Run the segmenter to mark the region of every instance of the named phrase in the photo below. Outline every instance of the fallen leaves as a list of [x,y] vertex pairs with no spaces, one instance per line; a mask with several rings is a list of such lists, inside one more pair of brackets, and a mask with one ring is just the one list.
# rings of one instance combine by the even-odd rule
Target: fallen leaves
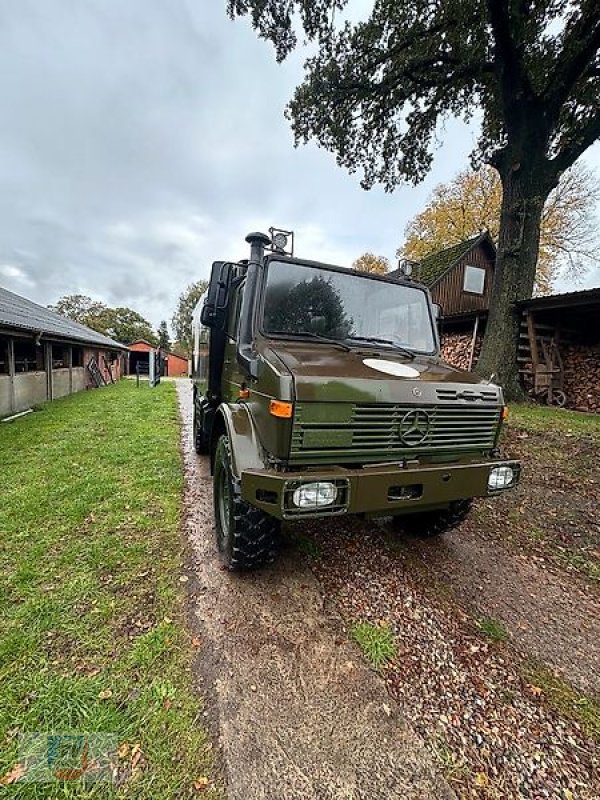
[[141,764],[143,758],[143,754],[139,742],[133,745],[131,752],[131,768],[134,772]]
[[528,691],[532,696],[537,698],[541,696],[543,692],[543,691],[540,687],[527,683],[526,687]]
[[26,771],[24,766],[18,763],[1,778],[0,779],[0,785],[8,785],[16,783],[20,778],[24,776]]
[[482,772],[477,772],[474,779],[475,786],[479,787],[483,787],[487,786],[489,782],[488,778],[486,774]]
[[200,776],[193,782],[193,787],[196,792],[205,792],[209,785],[209,779],[205,776]]

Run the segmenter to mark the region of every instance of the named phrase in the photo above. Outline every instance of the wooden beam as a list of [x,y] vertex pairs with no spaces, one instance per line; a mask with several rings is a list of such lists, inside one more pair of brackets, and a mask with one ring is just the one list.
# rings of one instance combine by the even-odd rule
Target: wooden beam
[[539,356],[537,344],[537,338],[535,326],[534,316],[531,311],[526,311],[528,334],[530,346],[534,375],[536,371],[539,363]]
[[468,367],[468,371],[471,371],[473,363],[474,356],[474,352],[476,344],[479,322],[479,315],[476,315],[474,322],[473,332],[472,337],[470,350],[469,357]]

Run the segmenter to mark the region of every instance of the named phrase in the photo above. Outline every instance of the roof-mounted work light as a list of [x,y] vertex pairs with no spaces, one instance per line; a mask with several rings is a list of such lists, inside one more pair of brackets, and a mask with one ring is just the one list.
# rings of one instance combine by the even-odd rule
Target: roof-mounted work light
[[403,277],[409,278],[412,276],[415,265],[416,267],[416,262],[404,258],[399,261],[399,269]]
[[293,231],[284,230],[272,227],[268,229],[271,236],[271,247],[274,252],[286,255],[293,255],[293,242],[294,236]]

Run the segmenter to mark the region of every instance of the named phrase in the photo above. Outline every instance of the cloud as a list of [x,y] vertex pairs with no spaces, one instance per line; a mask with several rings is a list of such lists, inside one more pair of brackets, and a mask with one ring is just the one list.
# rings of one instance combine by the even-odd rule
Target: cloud
[[[392,257],[409,218],[423,205],[431,188],[463,167],[474,140],[473,132],[460,122],[447,123],[445,142],[431,177],[420,188],[405,187],[390,196],[377,189],[364,193],[356,178],[337,168],[334,157],[310,145],[296,150],[282,110],[302,75],[302,53],[277,66],[270,46],[257,39],[246,20],[229,21],[223,3],[200,0],[86,0],[85,4],[64,0],[21,0],[0,7],[0,102],[4,112],[0,134],[0,262],[12,268],[0,272],[1,283],[42,303],[53,303],[61,294],[83,292],[110,304],[130,305],[156,323],[172,314],[178,295],[189,282],[207,277],[213,259],[246,257],[245,233],[275,225],[295,229],[297,254],[348,264],[366,249]],[[364,12],[365,2],[355,3],[356,12]]]

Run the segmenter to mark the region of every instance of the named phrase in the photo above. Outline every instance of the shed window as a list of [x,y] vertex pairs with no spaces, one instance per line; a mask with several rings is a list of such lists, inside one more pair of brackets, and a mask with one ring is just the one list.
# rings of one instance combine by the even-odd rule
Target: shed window
[[78,346],[72,346],[72,367],[83,367],[83,348]]
[[33,341],[15,340],[14,345],[15,371],[19,373],[37,371],[44,371],[45,367],[45,356],[44,358],[45,349],[42,344],[38,345]]
[[485,271],[483,268],[467,265],[466,264],[464,274],[464,283],[463,287],[465,292],[467,292],[481,295],[484,293],[485,279]]
[[69,356],[67,346],[52,344],[52,369],[59,369],[69,367]]

